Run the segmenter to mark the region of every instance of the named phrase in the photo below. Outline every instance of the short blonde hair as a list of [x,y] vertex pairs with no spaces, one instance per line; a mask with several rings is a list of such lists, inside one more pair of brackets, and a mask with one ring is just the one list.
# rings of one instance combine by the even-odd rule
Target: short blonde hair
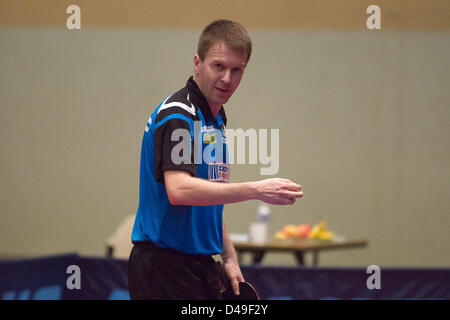
[[204,28],[199,38],[197,53],[203,62],[209,49],[217,43],[222,42],[231,50],[241,53],[247,53],[247,62],[249,61],[252,51],[252,43],[249,35],[246,29],[239,23],[228,20],[221,19],[212,22]]

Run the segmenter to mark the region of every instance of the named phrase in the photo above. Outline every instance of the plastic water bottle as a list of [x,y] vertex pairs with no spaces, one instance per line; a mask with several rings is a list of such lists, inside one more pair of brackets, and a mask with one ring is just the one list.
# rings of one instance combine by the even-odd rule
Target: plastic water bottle
[[257,221],[266,223],[267,225],[270,215],[270,208],[265,204],[260,204],[258,208],[257,215]]
[[251,223],[249,233],[250,241],[257,244],[261,244],[265,243],[268,239],[268,228],[270,213],[270,209],[266,204],[262,204],[258,206],[257,215],[257,220],[258,221]]

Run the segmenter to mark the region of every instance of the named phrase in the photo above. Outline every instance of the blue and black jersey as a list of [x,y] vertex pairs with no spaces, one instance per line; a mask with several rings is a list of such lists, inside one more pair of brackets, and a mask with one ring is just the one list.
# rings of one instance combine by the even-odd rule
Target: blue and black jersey
[[212,116],[208,103],[195,82],[191,76],[185,87],[165,99],[152,113],[145,128],[141,149],[139,205],[132,233],[132,241],[151,241],[158,246],[171,248],[182,252],[194,254],[216,254],[222,252],[222,219],[223,205],[205,206],[174,206],[170,204],[164,183],[164,170],[183,170],[196,177],[213,181],[228,182],[229,171],[225,127],[227,121],[223,106],[216,118]]

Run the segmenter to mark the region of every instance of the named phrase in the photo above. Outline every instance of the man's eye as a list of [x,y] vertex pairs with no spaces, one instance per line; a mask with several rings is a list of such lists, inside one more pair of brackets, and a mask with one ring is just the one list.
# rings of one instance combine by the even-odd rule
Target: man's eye
[[222,69],[222,64],[218,63],[217,64],[216,62],[215,67],[220,69],[221,67]]

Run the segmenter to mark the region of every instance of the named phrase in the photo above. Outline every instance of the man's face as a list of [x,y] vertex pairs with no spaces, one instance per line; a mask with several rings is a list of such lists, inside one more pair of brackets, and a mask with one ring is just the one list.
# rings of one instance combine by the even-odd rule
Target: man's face
[[212,109],[217,110],[221,106],[227,102],[237,88],[243,75],[246,65],[247,53],[241,53],[233,51],[227,47],[224,43],[220,42],[210,48],[202,62],[197,54],[194,57],[194,68],[195,70],[194,79]]

